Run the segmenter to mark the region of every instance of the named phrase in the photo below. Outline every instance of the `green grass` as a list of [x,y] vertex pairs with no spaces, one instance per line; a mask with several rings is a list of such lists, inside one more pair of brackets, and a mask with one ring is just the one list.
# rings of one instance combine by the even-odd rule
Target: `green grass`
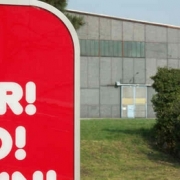
[[180,164],[174,159],[170,156],[163,153],[153,148],[150,142],[151,140],[151,128],[154,124],[155,120],[132,119],[126,120],[102,120],[81,120],[81,180],[180,180]]

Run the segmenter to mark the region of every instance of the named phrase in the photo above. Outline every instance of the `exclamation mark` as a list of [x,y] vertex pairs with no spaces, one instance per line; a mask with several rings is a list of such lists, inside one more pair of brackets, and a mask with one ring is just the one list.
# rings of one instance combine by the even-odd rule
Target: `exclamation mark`
[[28,82],[26,85],[26,100],[29,104],[26,106],[25,110],[28,115],[34,115],[36,112],[36,106],[33,104],[36,100],[36,87],[35,83],[31,82]]
[[[51,170],[47,172],[46,176],[46,180],[57,180],[57,175],[55,171],[53,170]],[[44,178],[43,173],[41,171],[38,171],[34,172],[33,176],[33,180],[43,180]]]
[[26,155],[26,153],[24,149],[23,148],[25,147],[26,143],[26,129],[22,126],[20,126],[16,128],[15,135],[15,143],[17,147],[18,148],[19,148],[15,153],[15,155],[16,159],[21,160],[25,159]]
[[0,172],[0,180],[9,180],[10,178],[8,174],[6,172],[2,172],[1,174]]
[[46,176],[46,180],[57,180],[57,176],[55,171],[51,170],[47,172]]

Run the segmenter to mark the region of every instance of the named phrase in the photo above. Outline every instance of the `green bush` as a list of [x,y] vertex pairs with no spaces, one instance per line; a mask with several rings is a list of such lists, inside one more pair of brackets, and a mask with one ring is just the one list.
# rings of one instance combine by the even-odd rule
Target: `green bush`
[[156,143],[161,149],[165,151],[174,155],[180,155],[180,70],[178,69],[170,69],[166,68],[158,68],[158,70],[155,76],[151,77],[154,81],[152,87],[155,89],[156,93],[153,97],[152,100],[154,110],[156,114],[156,123],[154,127],[154,128]]

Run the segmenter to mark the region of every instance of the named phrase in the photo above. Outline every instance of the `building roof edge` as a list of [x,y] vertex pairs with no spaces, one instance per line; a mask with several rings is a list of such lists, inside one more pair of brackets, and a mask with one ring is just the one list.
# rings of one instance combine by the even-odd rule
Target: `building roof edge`
[[87,15],[96,16],[100,17],[113,19],[125,21],[130,22],[145,24],[158,26],[165,27],[169,28],[180,29],[180,26],[176,26],[168,24],[159,23],[153,22],[144,21],[132,19],[125,18],[121,18],[113,16],[103,15],[105,14],[99,14],[86,12],[74,10],[69,9],[66,11],[73,13],[77,13]]

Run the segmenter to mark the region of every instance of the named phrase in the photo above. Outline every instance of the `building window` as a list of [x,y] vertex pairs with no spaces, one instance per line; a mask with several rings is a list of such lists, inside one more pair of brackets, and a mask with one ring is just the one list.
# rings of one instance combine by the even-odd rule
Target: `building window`
[[125,41],[125,42],[120,41],[104,40],[96,40],[80,39],[80,42],[81,56],[91,56],[110,57],[126,57],[137,58],[141,58],[145,57],[145,43],[143,42],[129,42]]
[[122,57],[122,42],[120,41],[113,41],[105,40],[101,40],[100,43],[100,56],[103,57]]
[[145,43],[143,42],[123,42],[123,57],[128,57],[137,58],[141,58],[145,57]]
[[80,41],[80,45],[81,55],[84,56],[99,56],[99,41],[97,40],[87,40],[81,39]]

